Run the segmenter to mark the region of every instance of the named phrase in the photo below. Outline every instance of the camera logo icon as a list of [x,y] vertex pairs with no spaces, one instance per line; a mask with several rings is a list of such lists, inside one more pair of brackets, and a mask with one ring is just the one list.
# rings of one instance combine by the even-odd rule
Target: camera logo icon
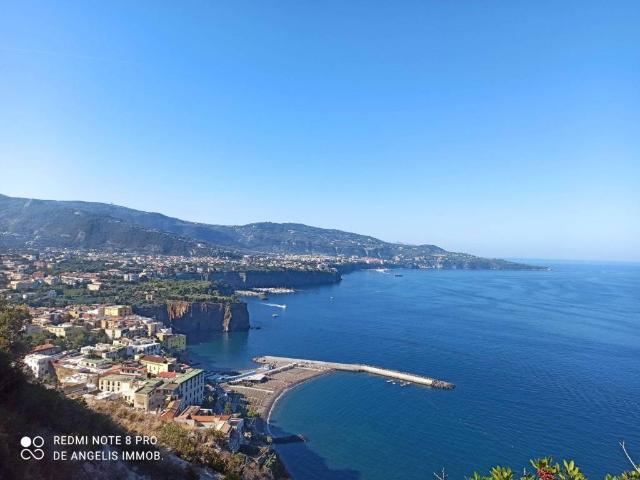
[[23,460],[41,460],[44,456],[44,450],[40,447],[43,447],[44,443],[44,439],[40,436],[36,436],[32,438],[27,436],[23,436],[20,440],[20,444],[22,448],[20,455]]

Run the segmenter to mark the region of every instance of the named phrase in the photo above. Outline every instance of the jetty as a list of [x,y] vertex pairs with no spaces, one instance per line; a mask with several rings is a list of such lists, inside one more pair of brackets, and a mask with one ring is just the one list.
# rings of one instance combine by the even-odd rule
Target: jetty
[[253,359],[254,362],[262,364],[274,365],[276,369],[280,369],[286,366],[290,368],[295,367],[329,371],[333,370],[355,372],[362,372],[381,376],[414,384],[422,385],[442,389],[454,389],[455,385],[452,383],[421,375],[398,371],[364,364],[352,364],[293,358],[273,356],[260,356]]

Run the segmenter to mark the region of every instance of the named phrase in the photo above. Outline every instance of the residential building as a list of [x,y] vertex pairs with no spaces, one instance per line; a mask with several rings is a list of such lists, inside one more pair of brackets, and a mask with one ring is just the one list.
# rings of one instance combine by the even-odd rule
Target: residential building
[[204,396],[204,370],[194,368],[176,377],[172,382],[178,386],[176,393],[178,397],[182,399],[185,406],[192,405],[199,405],[203,402]]
[[39,345],[33,348],[30,353],[32,354],[51,355],[59,352],[60,348],[59,347],[55,345],[50,343],[46,343],[46,344]]
[[72,330],[79,327],[77,327],[70,323],[65,323],[58,325],[50,325],[46,326],[46,329],[58,337],[66,337],[67,333]]
[[128,315],[132,313],[130,306],[120,305],[113,306],[104,306],[104,315],[109,316],[116,317],[120,317]]
[[148,373],[155,375],[157,375],[163,372],[167,372],[175,370],[176,364],[175,359],[171,358],[167,358],[162,356],[150,355],[143,355],[138,358],[140,363],[144,365]]
[[128,402],[133,403],[135,393],[144,383],[140,378],[128,375],[114,374],[110,374],[99,379],[99,391],[118,393]]
[[133,397],[133,404],[134,408],[143,410],[146,412],[155,411],[165,406],[165,396],[162,390],[158,387],[162,386],[164,382],[161,380],[151,380],[146,382],[143,386],[136,391]]
[[25,356],[24,361],[26,365],[30,368],[36,378],[42,378],[51,372],[51,361],[57,357],[54,355],[48,355],[36,353],[34,354],[30,354]]
[[182,334],[178,334],[162,332],[158,332],[156,336],[162,343],[165,348],[171,351],[180,352],[186,350],[186,335]]

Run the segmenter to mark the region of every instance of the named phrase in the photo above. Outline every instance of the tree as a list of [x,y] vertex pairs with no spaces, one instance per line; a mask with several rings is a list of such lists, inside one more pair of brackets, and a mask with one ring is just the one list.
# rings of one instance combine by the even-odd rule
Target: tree
[[89,339],[89,335],[87,331],[79,328],[75,328],[68,331],[65,337],[66,343],[70,349],[77,349],[87,345]]
[[30,315],[26,306],[16,306],[8,304],[5,300],[0,300],[0,349],[10,355],[15,362],[28,348],[23,338],[22,331],[26,320],[30,319]]

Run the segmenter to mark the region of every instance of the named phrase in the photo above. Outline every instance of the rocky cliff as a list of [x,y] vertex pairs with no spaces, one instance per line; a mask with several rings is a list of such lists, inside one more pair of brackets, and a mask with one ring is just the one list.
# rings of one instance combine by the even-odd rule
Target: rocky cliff
[[250,326],[248,312],[246,303],[240,302],[230,303],[208,302],[167,301],[167,303],[138,305],[134,307],[134,312],[140,315],[158,319],[167,325],[173,326],[175,332],[187,334],[211,333],[249,330]]

